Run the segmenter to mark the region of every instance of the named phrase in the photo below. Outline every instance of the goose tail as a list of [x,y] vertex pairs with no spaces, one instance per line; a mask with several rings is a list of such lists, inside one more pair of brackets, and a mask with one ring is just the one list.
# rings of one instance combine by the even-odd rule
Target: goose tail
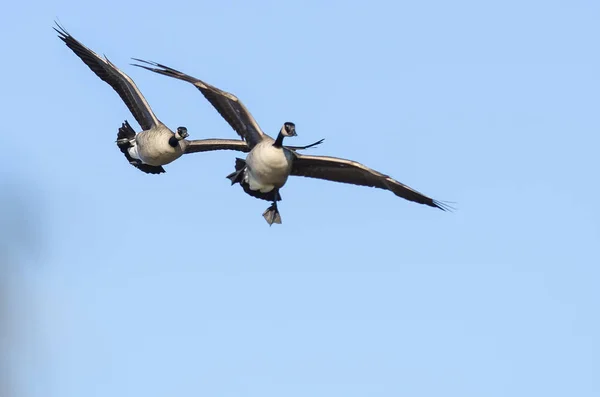
[[131,142],[135,137],[136,134],[135,131],[128,122],[126,119],[122,124],[122,126],[118,129],[117,140],[117,145],[123,154],[128,154],[127,151],[132,146]]
[[235,169],[235,171],[227,176],[228,179],[230,179],[232,185],[236,183],[238,183],[242,184],[244,171],[246,164],[245,160],[238,158],[236,158]]

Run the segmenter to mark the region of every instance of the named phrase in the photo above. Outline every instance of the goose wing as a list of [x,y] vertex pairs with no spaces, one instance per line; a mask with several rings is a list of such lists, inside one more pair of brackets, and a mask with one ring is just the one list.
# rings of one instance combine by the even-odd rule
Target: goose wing
[[264,134],[260,127],[252,115],[244,105],[235,95],[221,90],[201,80],[164,65],[139,59],[133,58],[133,59],[146,65],[133,64],[135,66],[140,67],[163,75],[186,81],[194,85],[205,97],[236,132],[249,144],[251,148],[261,141]]
[[[247,143],[241,140],[217,139],[202,139],[200,140],[187,140],[187,145],[185,151],[186,154],[200,152],[222,150],[234,150],[249,153],[251,149]],[[322,143],[323,139],[306,146],[284,146],[288,149],[294,151],[307,149],[313,147]]]
[[192,153],[221,150],[232,150],[244,152],[250,152],[250,149],[247,143],[241,140],[215,139],[202,139],[200,140],[191,140],[187,141],[187,145],[185,150],[185,154]]
[[58,34],[60,39],[101,79],[110,85],[119,95],[143,130],[147,130],[160,124],[160,122],[154,114],[146,100],[133,81],[130,77],[120,70],[105,57],[103,58],[85,46],[69,34],[63,27],[57,23],[54,29]]
[[438,208],[445,211],[449,210],[450,207],[438,201],[432,199],[405,185],[386,175],[372,169],[360,163],[354,161],[333,157],[304,155],[296,154],[293,164],[291,175],[301,176],[370,187],[374,187],[391,191],[396,195],[410,201]]

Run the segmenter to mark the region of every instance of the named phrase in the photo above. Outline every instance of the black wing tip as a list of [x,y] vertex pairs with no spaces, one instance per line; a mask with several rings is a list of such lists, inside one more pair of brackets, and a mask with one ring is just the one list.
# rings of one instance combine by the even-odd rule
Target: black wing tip
[[138,62],[144,63],[148,65],[154,66],[155,68],[159,68],[167,70],[173,72],[178,73],[182,73],[178,70],[173,68],[158,62],[151,61],[147,61],[143,59],[137,58],[130,58]]
[[[153,61],[149,61],[138,58],[132,57],[131,59],[138,62],[153,66],[154,67],[163,67],[158,63]],[[132,64],[133,65],[139,66],[140,65]]]
[[301,150],[305,150],[316,147],[317,146],[321,144],[325,139],[326,138],[324,138],[311,144],[304,146],[284,146],[288,149],[292,150],[294,153]]
[[325,139],[326,138],[323,138],[309,145],[305,146],[305,149],[312,148],[317,146],[323,143]]
[[130,58],[138,62],[145,64],[146,65],[135,64],[137,63],[131,63],[132,66],[140,67],[141,68],[157,73],[173,77],[184,77],[190,79],[191,77],[180,71],[171,67],[161,64],[157,62],[144,60],[137,58]]
[[77,42],[77,40],[71,35],[60,21],[58,17],[57,16],[53,23],[56,25],[51,28],[58,33],[58,37],[68,45],[69,41],[73,41]]
[[133,57],[130,59],[132,59],[138,62],[145,63],[150,65],[157,66],[158,64],[156,62],[152,61],[148,61],[138,58]]
[[134,60],[140,62],[145,63],[145,65],[134,63],[130,63],[131,66],[137,67],[153,72],[161,74],[168,74],[168,70],[166,70],[159,65],[158,63],[149,61],[145,61],[137,58],[131,58]]
[[[131,59],[135,60],[135,61],[143,63],[147,65],[153,66],[154,68],[158,68],[173,72],[180,73],[182,73],[172,68],[154,61],[149,61],[133,57]],[[145,68],[149,68],[150,67],[146,66],[135,64],[131,65]]]
[[445,212],[449,212],[451,213],[456,211],[457,209],[449,204],[454,202],[444,201],[432,200],[432,202],[430,206],[437,208]]
[[134,63],[130,63],[131,66],[133,66],[145,69],[151,71],[155,71],[155,68],[153,68],[143,65],[136,64]]
[[58,17],[56,17],[56,19],[54,21],[55,27],[52,28],[55,30],[59,30],[68,34],[68,33],[64,27],[61,24]]
[[[130,65],[142,68],[149,70],[152,70],[157,66],[155,62],[142,60],[142,59],[132,57],[131,59],[137,62],[138,62],[146,64],[147,65],[142,65],[135,63],[130,63]],[[149,65],[153,66],[154,67],[146,66]]]
[[72,37],[64,27],[56,20],[54,22],[56,26],[51,27],[58,33],[58,37],[62,40],[66,42],[67,39]]
[[54,21],[57,26],[52,28],[58,33],[58,37],[77,55],[81,58],[78,51],[91,51],[84,45],[76,39],[61,25],[56,21]]

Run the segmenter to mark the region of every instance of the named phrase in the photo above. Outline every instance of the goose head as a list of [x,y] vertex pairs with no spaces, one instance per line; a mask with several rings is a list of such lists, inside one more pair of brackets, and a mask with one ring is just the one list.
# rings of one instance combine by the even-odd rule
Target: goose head
[[297,134],[295,128],[295,124],[291,122],[285,122],[280,131],[280,134],[285,137],[288,137],[297,136]]
[[187,131],[187,128],[181,126],[177,128],[177,132],[175,134],[177,140],[182,140],[188,137],[189,135]]
[[180,141],[182,141],[187,137],[189,136],[188,132],[186,127],[178,127],[175,133],[170,137],[168,142],[171,147],[176,148],[180,146]]
[[290,137],[297,136],[297,134],[295,128],[295,124],[291,122],[286,122],[282,127],[273,145],[274,146],[278,148],[282,148],[283,139],[286,137]]

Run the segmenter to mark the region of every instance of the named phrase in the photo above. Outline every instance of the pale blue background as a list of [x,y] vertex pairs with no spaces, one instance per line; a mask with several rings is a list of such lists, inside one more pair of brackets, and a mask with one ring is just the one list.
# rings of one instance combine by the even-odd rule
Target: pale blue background
[[[600,396],[599,198],[600,4],[593,1],[428,1],[168,2],[122,1],[87,2],[70,0],[7,3],[0,17],[2,94],[1,175],[38,197],[32,201],[40,215],[35,227],[44,237],[37,264],[23,271],[23,332],[32,339],[15,362],[21,395],[50,397],[111,396]],[[131,56],[163,62],[240,96],[266,132],[275,134],[285,120],[295,121],[299,135],[294,145],[327,138],[315,152],[358,160],[438,199],[456,201],[457,212],[451,214],[401,200],[388,192],[293,177],[282,192],[282,224],[269,228],[261,216],[268,203],[251,198],[225,180],[238,153],[224,152],[188,156],[168,166],[166,175],[146,175],[129,166],[113,142],[122,120],[135,121],[117,95],[64,46],[51,28],[55,17],[78,39],[131,74],[161,120],[173,128],[185,124],[193,138],[237,136],[194,87],[129,66]]]

